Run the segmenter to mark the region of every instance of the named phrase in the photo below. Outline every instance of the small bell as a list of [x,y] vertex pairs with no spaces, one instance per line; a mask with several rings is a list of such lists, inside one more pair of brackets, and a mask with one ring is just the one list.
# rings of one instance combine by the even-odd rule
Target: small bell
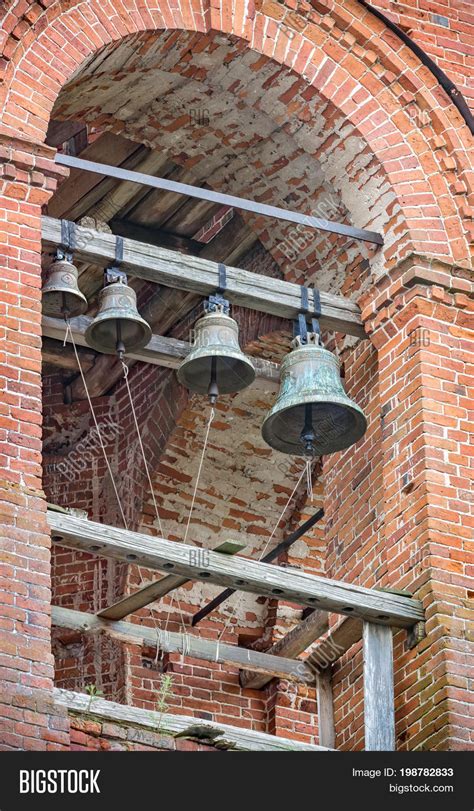
[[144,346],[150,341],[152,333],[149,325],[140,315],[137,309],[136,293],[127,283],[127,277],[119,270],[108,270],[105,275],[105,285],[99,295],[99,311],[86,331],[85,338],[88,345],[97,351],[107,354],[118,354],[120,358],[125,353],[132,352]]
[[70,255],[58,251],[49,271],[48,277],[42,289],[43,315],[57,318],[78,316],[86,312],[88,305],[87,299],[80,290],[78,284],[78,269],[72,264]]
[[215,403],[218,395],[232,393],[242,390],[252,383],[255,378],[255,370],[251,361],[240,349],[238,338],[239,330],[237,322],[228,313],[229,303],[219,295],[210,298],[206,306],[207,313],[196,323],[191,350],[178,369],[178,381],[191,391],[209,396],[211,404]]
[[292,343],[292,351],[285,356],[281,368],[281,384],[277,400],[265,419],[262,428],[262,437],[271,447],[284,453],[310,457],[326,455],[346,448],[358,441],[366,431],[366,419],[360,407],[348,397],[344,390],[340,376],[339,361],[334,355],[319,344],[319,335],[313,332],[307,332],[307,340],[304,344],[299,336]]

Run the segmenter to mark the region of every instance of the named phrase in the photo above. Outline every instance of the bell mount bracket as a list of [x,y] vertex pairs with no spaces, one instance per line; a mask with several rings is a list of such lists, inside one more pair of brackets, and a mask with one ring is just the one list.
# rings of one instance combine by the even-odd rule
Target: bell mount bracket
[[[321,315],[321,306],[320,291],[316,287],[311,288],[313,295],[313,306],[312,311],[309,306],[309,292],[310,288],[302,285],[301,288],[301,308],[297,319],[294,323],[294,336],[299,338],[302,344],[307,344],[311,333],[315,335],[318,345],[322,345],[319,319]],[[308,331],[308,317],[311,321],[311,326]]]
[[104,274],[104,286],[116,283],[121,283],[127,286],[128,280],[126,273],[119,269],[123,261],[124,247],[124,239],[120,236],[116,236],[115,247],[115,256],[113,265],[105,269]]
[[61,218],[61,241],[56,249],[55,256],[56,261],[60,261],[64,260],[72,263],[74,249],[75,247],[75,223]]
[[227,287],[226,268],[224,264],[220,263],[218,265],[218,286],[213,294],[211,294],[205,303],[204,308],[207,313],[214,312],[222,312],[228,316],[230,309],[230,301],[223,296]]

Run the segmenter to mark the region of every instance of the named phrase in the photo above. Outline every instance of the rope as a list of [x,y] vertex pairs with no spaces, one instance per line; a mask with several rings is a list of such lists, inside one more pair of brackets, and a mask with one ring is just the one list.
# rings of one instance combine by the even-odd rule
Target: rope
[[[285,505],[278,519],[272,532],[259,556],[256,560],[260,562],[266,551],[268,546],[272,540],[284,515],[296,492],[306,472],[306,465],[305,465],[296,483],[294,488]],[[218,640],[221,640],[230,622],[241,602],[243,598],[243,594],[240,594],[239,598],[232,609],[222,631],[218,637]]]
[[192,514],[194,509],[195,501],[200,480],[205,454],[206,452],[211,425],[215,415],[215,410],[211,407],[210,416],[208,422],[202,451],[200,460],[193,494],[184,537],[183,543],[186,542],[190,525]]
[[306,474],[307,490],[308,498],[312,505],[313,501],[312,473],[311,460],[307,459],[305,464]]
[[128,378],[129,368],[122,359],[122,364],[125,382],[129,398],[131,409],[136,430],[141,451],[144,465],[149,486],[160,531],[162,537],[165,537],[157,504],[151,477],[148,464],[146,457],[140,430],[130,386]]
[[[164,539],[166,537],[163,528],[155,495],[152,481],[142,439],[133,399],[131,389],[128,378],[129,368],[122,359],[122,364],[123,372],[131,409],[140,447],[147,478],[156,516],[158,522],[161,535]],[[180,616],[180,623],[186,639],[186,630],[183,611],[179,597],[172,595],[168,605],[165,626],[165,634],[167,630],[170,618],[173,602],[176,602]],[[155,624],[158,629],[158,620],[154,615],[154,608],[150,606],[151,617]],[[138,565],[138,572],[143,585],[144,579],[141,567]],[[167,595],[165,595],[156,602],[161,603]]]
[[70,323],[69,319],[65,317],[66,327],[66,331],[63,345],[65,346],[69,334],[86,395],[97,433],[104,458],[117,501],[125,529],[128,529],[128,525],[115,481],[115,477],[112,470],[107,454],[100,429],[88,388],[87,383],[80,360]]

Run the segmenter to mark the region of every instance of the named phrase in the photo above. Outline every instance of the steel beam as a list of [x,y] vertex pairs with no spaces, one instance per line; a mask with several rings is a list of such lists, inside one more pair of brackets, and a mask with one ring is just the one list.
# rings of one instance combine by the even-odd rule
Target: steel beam
[[222,205],[226,205],[256,214],[291,222],[311,228],[337,234],[357,240],[383,245],[383,237],[379,233],[362,229],[296,212],[199,187],[194,186],[110,165],[82,159],[77,157],[57,153],[55,160],[58,164],[69,167],[91,172],[122,181],[127,181],[188,196]]

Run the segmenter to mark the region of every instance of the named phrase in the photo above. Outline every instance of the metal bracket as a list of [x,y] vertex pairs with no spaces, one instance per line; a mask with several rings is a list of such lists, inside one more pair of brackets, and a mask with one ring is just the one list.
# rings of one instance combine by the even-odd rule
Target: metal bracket
[[55,162],[61,165],[84,170],[120,180],[129,181],[156,188],[177,193],[265,216],[299,224],[306,227],[326,231],[347,237],[380,245],[384,244],[383,236],[378,233],[335,222],[329,221],[306,214],[300,213],[226,194],[153,176],[119,167],[86,160],[73,156],[57,153],[55,157]]
[[114,264],[104,271],[104,285],[107,285],[119,282],[127,286],[128,280],[126,273],[119,268],[123,261],[124,249],[124,238],[117,235],[115,245],[115,255]]
[[299,336],[302,344],[308,343],[308,317],[311,316],[311,325],[310,332],[314,333],[317,337],[317,343],[321,345],[321,334],[319,320],[321,313],[321,304],[320,293],[317,288],[311,288],[313,293],[313,310],[311,311],[309,305],[309,288],[301,285],[301,307],[298,319],[294,324],[294,337]]
[[64,260],[72,262],[74,247],[75,249],[75,223],[61,218],[61,241],[56,250],[56,260]]
[[227,287],[226,268],[224,264],[220,263],[218,265],[218,286],[214,294],[210,295],[204,306],[206,312],[222,312],[228,315],[230,311],[230,303],[223,295]]

